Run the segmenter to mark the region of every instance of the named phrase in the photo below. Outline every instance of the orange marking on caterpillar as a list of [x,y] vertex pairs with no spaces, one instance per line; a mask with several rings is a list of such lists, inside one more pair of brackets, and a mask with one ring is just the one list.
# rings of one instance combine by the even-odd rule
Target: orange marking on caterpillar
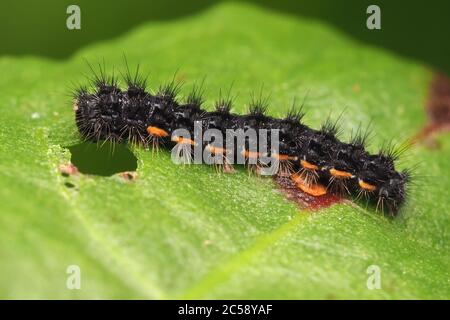
[[173,141],[179,144],[189,144],[194,146],[197,144],[192,139],[186,138],[175,136],[174,136],[170,139]]
[[244,150],[240,153],[243,155],[247,158],[258,158],[262,155],[260,153],[253,151]]
[[296,186],[304,192],[315,197],[322,196],[328,193],[326,187],[321,184],[318,183],[314,184],[308,184],[300,175],[296,174],[295,174],[291,176],[291,179],[295,182]]
[[318,166],[311,163],[305,160],[301,160],[300,163],[303,168],[310,170],[317,170],[319,169]]
[[216,147],[215,147],[208,144],[206,147],[208,150],[209,151],[214,154],[225,154],[229,152],[230,151],[224,148]]
[[363,181],[364,180],[359,179],[358,182],[359,186],[363,189],[367,191],[374,191],[376,190],[376,186],[370,184]]
[[281,154],[275,153],[271,155],[273,156],[272,157],[281,161],[290,160],[295,160],[293,161],[297,160],[297,157],[293,156],[285,155],[287,154]]
[[311,195],[305,192],[298,188],[292,178],[290,177],[276,175],[275,180],[282,191],[286,198],[297,203],[302,209],[316,210],[327,207],[342,201],[341,197],[331,192],[329,192],[325,195],[317,197]]
[[147,132],[151,135],[157,137],[166,137],[170,134],[168,132],[160,128],[152,126],[148,126],[150,127],[147,127]]
[[329,171],[331,175],[337,178],[346,179],[351,178],[354,176],[349,172],[343,171],[332,168]]

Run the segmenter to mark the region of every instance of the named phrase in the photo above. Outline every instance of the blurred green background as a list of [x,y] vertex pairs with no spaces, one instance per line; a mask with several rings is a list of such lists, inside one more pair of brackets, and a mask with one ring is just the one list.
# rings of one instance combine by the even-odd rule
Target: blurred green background
[[[82,47],[96,41],[113,38],[121,35],[136,26],[150,20],[161,20],[174,19],[204,10],[220,1],[196,0],[185,1],[163,0],[92,1],[84,0],[44,0],[40,1],[26,0],[17,1],[5,0],[0,13],[1,38],[0,55],[36,55],[63,60]],[[328,23],[360,41],[387,49],[404,56],[415,59],[449,75],[450,71],[450,42],[448,41],[450,1],[433,1],[419,2],[399,0],[395,1],[352,0],[340,1],[325,0],[307,1],[302,0],[290,1],[255,0],[250,2],[279,11],[285,12],[298,16],[314,18]],[[382,30],[373,31],[366,28],[366,8],[371,4],[380,5],[382,16]],[[68,30],[65,25],[67,16],[66,9],[71,3],[81,6],[82,24],[81,30],[73,31]]]
[[[0,59],[0,105],[3,121],[0,127],[0,200],[0,234],[0,298],[215,298],[424,299],[450,297],[450,228],[449,177],[450,135],[440,135],[434,149],[419,144],[398,168],[421,163],[430,179],[413,190],[401,216],[392,220],[351,201],[313,213],[301,211],[278,190],[272,180],[251,176],[241,169],[233,175],[218,175],[210,166],[174,166],[167,151],[156,154],[142,148],[117,148],[101,157],[79,141],[68,91],[71,83],[84,83],[87,67],[82,59],[95,62],[103,58],[109,66],[123,67],[124,52],[131,66],[142,63],[144,71],[151,70],[151,88],[171,78],[178,67],[181,81],[186,81],[181,97],[207,74],[206,109],[220,91],[234,83],[238,94],[233,111],[245,113],[250,95],[263,84],[271,91],[270,115],[281,116],[290,108],[293,97],[308,97],[305,123],[316,129],[328,113],[335,118],[345,109],[344,140],[360,125],[372,124],[374,135],[368,150],[376,152],[385,140],[401,141],[416,134],[426,122],[425,106],[432,74],[428,66],[448,74],[448,44],[443,39],[448,29],[447,4],[427,3],[427,8],[405,2],[376,2],[382,9],[382,31],[366,30],[366,1],[329,2],[259,2],[245,3],[134,1],[109,2],[25,1],[2,3]],[[131,182],[118,175],[108,172],[105,163],[114,163],[120,150],[130,157],[138,178]],[[76,3],[81,7],[82,31],[66,30],[66,6]],[[93,171],[67,177],[60,174],[60,167],[72,161],[81,170],[84,162],[76,157],[84,152]],[[383,270],[382,290],[367,290],[367,267],[375,264]],[[82,269],[82,290],[68,290],[66,269],[74,263]]]

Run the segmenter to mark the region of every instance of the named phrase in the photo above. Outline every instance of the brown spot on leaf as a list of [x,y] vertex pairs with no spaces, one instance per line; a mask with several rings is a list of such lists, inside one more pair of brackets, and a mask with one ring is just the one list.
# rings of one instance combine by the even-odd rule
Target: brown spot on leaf
[[423,142],[427,145],[434,145],[432,139],[437,133],[450,131],[450,80],[447,76],[437,73],[439,74],[435,74],[430,86],[430,89],[426,107],[428,118],[428,122],[424,128],[414,137],[414,141],[418,141]]
[[306,209],[315,210],[322,208],[328,207],[334,204],[342,201],[342,198],[337,195],[332,193],[328,193],[324,195],[320,196],[313,196],[306,193],[300,190],[295,184],[290,177],[282,176],[276,176],[275,179],[281,191],[285,194],[286,198],[297,203],[302,209]]

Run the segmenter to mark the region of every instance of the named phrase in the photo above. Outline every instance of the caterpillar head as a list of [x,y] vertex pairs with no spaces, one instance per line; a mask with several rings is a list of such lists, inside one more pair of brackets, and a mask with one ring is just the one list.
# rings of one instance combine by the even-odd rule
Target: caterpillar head
[[377,192],[378,200],[377,207],[383,211],[386,211],[393,215],[396,215],[403,204],[406,198],[407,190],[407,185],[410,180],[410,174],[406,171],[400,173],[394,171],[389,179],[388,179],[378,186]]

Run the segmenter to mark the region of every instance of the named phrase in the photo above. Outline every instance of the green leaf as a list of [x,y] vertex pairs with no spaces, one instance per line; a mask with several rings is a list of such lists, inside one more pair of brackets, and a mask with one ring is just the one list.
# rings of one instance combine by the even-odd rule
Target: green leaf
[[[439,150],[429,150],[418,144],[402,167],[422,163],[421,170],[429,178],[412,190],[410,200],[399,218],[388,219],[368,208],[347,202],[316,212],[303,211],[284,197],[272,180],[250,176],[242,169],[233,175],[216,173],[213,168],[201,165],[177,166],[171,162],[169,152],[156,153],[136,148],[132,150],[138,160],[137,179],[129,183],[119,175],[107,176],[81,174],[63,178],[58,168],[70,161],[69,147],[79,143],[69,94],[70,83],[84,83],[88,69],[82,58],[94,63],[104,59],[109,66],[124,67],[124,52],[130,65],[141,64],[143,69],[150,71],[150,84],[154,89],[174,75],[186,82],[182,94],[206,77],[206,105],[211,106],[220,89],[228,90],[232,83],[237,96],[234,111],[245,112],[251,92],[267,91],[271,96],[269,113],[280,117],[290,106],[294,97],[300,100],[306,96],[306,122],[316,128],[329,114],[336,119],[343,110],[343,140],[361,124],[366,127],[371,121],[374,134],[370,150],[376,151],[385,139],[401,142],[415,134],[426,121],[423,109],[431,72],[422,66],[379,49],[362,45],[318,22],[275,13],[244,4],[222,4],[198,15],[173,21],[145,24],[120,38],[86,48],[66,61],[60,62],[30,57],[1,57],[0,102],[2,113],[0,131],[0,244],[0,297],[5,298],[412,298],[449,298],[449,236],[450,215],[448,208],[450,138],[441,136]],[[68,265],[78,265],[81,269],[81,290],[69,290],[66,286]],[[369,290],[367,267],[377,265],[381,270],[381,289]]]

